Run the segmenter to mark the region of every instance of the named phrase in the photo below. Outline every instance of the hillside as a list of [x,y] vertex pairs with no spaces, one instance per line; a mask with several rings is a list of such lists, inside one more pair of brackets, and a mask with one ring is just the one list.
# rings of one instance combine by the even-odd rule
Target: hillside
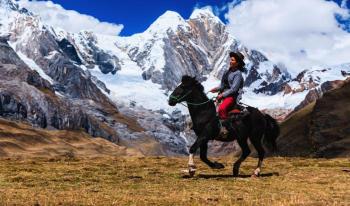
[[278,140],[279,154],[289,156],[310,155],[318,157],[327,157],[350,156],[350,90],[350,82],[348,79],[342,87],[325,93],[323,97],[308,105],[291,116],[281,124],[281,134]]
[[0,157],[39,157],[54,158],[61,157],[68,158],[83,157],[106,156],[119,156],[142,155],[138,151],[121,146],[119,146],[104,139],[100,138],[93,138],[85,132],[79,131],[57,130],[53,130],[35,129],[29,125],[17,122],[7,121],[9,120],[0,119]]

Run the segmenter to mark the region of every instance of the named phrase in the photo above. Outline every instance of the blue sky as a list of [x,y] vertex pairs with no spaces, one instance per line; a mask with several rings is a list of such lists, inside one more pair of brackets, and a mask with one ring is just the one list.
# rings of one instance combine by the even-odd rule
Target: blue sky
[[[125,25],[121,31],[120,36],[127,36],[145,31],[149,25],[157,19],[163,13],[168,10],[176,11],[183,17],[187,19],[195,7],[201,7],[209,5],[213,7],[215,12],[223,22],[226,22],[224,15],[227,11],[227,5],[232,2],[239,2],[242,0],[146,0],[138,0],[134,1],[130,0],[114,0],[112,1],[106,0],[52,0],[52,2],[59,4],[65,9],[78,11],[80,13],[90,15],[101,21]],[[343,24],[343,27],[350,31],[350,23],[338,17],[338,21]],[[342,0],[332,0],[341,6]],[[345,1],[349,9],[350,7],[350,1]]]
[[[217,9],[222,8],[233,0],[202,0],[198,1],[194,0],[139,0],[135,1],[129,0],[118,1],[86,0],[53,0],[53,2],[61,5],[66,9],[75,10],[81,13],[93,16],[101,21],[111,22],[124,25],[124,27],[120,34],[122,36],[128,36],[135,33],[140,33],[147,29],[148,26],[167,10],[171,10],[180,13],[185,19],[189,17],[195,7],[202,7],[208,5],[210,5],[217,8]],[[223,15],[220,15],[221,19],[224,19]],[[220,13],[224,14],[224,12]]]

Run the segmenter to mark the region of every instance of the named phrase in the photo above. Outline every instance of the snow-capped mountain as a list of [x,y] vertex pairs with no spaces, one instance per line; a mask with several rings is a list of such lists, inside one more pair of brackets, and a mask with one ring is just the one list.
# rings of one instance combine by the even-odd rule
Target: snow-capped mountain
[[[168,126],[164,126],[162,113],[147,114],[148,110],[142,109],[137,114],[137,119],[133,115],[131,109],[125,107],[116,101],[112,101],[108,94],[110,91],[105,84],[91,74],[96,70],[101,74],[108,74],[113,76],[119,68],[119,59],[110,52],[94,46],[94,41],[88,33],[75,34],[83,39],[74,38],[75,41],[69,41],[68,37],[75,36],[51,27],[42,23],[38,17],[24,9],[20,8],[11,1],[0,1],[0,11],[3,16],[1,20],[1,29],[2,43],[1,52],[5,54],[1,63],[2,68],[0,114],[8,118],[24,120],[35,126],[46,128],[67,129],[81,129],[94,136],[99,136],[114,142],[139,149],[145,154],[161,154],[186,153],[186,144],[184,139],[180,137],[178,132]],[[28,72],[34,72],[35,76],[25,74]],[[16,78],[21,71],[23,78]],[[19,88],[12,85],[24,85]],[[165,122],[172,122],[168,118]],[[43,87],[41,82],[48,86]],[[86,39],[90,42],[82,42]],[[144,150],[149,147],[150,151]]]
[[[178,14],[170,11],[166,12],[155,21],[145,32],[126,37],[109,36],[84,32],[77,34],[65,33],[65,37],[75,45],[79,56],[85,56],[86,51],[93,50],[97,47],[117,57],[121,66],[116,75],[110,74],[104,76],[97,68],[90,71],[102,81],[106,83],[112,92],[111,96],[141,105],[148,109],[164,109],[168,111],[173,110],[166,105],[167,96],[163,94],[173,89],[179,82],[184,74],[195,76],[208,87],[218,84],[218,80],[228,66],[228,52],[233,51],[240,51],[245,55],[247,64],[246,83],[247,88],[253,84],[255,93],[275,94],[282,90],[282,84],[286,81],[291,80],[290,74],[271,62],[262,54],[255,50],[249,50],[227,32],[224,24],[209,10],[196,9],[187,21]],[[156,102],[149,101],[156,97],[161,101]],[[90,48],[85,45],[95,45]]]
[[[247,48],[228,32],[223,22],[207,9],[195,9],[189,19],[185,20],[177,12],[168,11],[158,18],[145,32],[126,37],[102,35],[87,31],[72,33],[50,26],[41,21],[39,17],[10,0],[0,0],[1,27],[0,34],[3,38],[2,43],[7,50],[11,51],[12,55],[2,62],[4,68],[9,61],[18,68],[21,62],[38,74],[34,82],[45,82],[52,92],[48,95],[43,89],[36,91],[47,98],[30,97],[35,101],[28,101],[28,97],[20,97],[23,92],[19,89],[11,94],[7,93],[14,101],[24,105],[27,111],[33,107],[39,110],[45,125],[58,129],[69,128],[82,129],[94,136],[101,136],[112,141],[142,149],[142,144],[156,144],[155,148],[161,153],[185,153],[192,135],[186,131],[186,121],[183,115],[187,113],[187,109],[181,106],[174,108],[167,106],[168,94],[180,81],[184,74],[195,76],[201,81],[207,91],[218,84],[221,76],[228,67],[228,52],[239,51],[245,56],[246,68],[243,102],[261,109],[281,109],[284,114],[291,111],[304,100],[309,91],[321,87],[324,82],[345,79],[350,71],[350,65],[341,65],[327,69],[315,68],[302,72],[296,77],[292,77],[286,69],[268,60],[261,52]],[[35,123],[34,113],[28,113],[27,121]],[[5,80],[0,80],[4,86],[2,90],[11,90]],[[1,101],[1,111],[8,107],[8,101]],[[34,93],[29,86],[28,95]],[[15,108],[7,110],[17,114]],[[80,116],[84,116],[84,121],[80,120]],[[59,106],[65,101],[66,106]],[[57,102],[52,105],[46,102]],[[8,77],[6,81],[10,81],[9,72]],[[43,123],[38,125],[44,127]]]

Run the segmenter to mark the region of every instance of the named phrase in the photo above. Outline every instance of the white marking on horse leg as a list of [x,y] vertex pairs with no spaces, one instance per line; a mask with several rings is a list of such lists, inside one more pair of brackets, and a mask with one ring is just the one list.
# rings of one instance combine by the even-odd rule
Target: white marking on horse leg
[[263,161],[264,160],[260,160],[259,158],[258,166],[256,170],[258,175],[260,174]]
[[259,176],[261,171],[260,167],[259,167],[254,170],[254,174],[255,176]]
[[253,175],[252,176],[254,177],[258,177],[260,175],[262,164],[262,160],[259,159],[257,168],[255,169]]
[[195,155],[191,154],[189,156],[189,160],[188,165],[191,166],[193,165],[194,167],[194,160],[193,156]]
[[193,177],[195,173],[196,169],[196,167],[194,163],[194,159],[193,156],[195,155],[191,154],[189,155],[188,170],[190,177]]

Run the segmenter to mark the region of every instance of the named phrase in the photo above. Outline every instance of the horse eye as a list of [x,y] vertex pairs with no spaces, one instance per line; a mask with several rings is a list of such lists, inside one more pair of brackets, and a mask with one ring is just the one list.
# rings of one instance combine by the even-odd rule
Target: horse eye
[[181,93],[185,90],[184,89],[183,86],[179,86],[181,87],[178,87],[178,92]]
[[180,89],[184,89],[186,87],[182,84],[181,84],[177,87]]
[[184,89],[185,89],[189,86],[185,84],[181,84],[180,87]]

